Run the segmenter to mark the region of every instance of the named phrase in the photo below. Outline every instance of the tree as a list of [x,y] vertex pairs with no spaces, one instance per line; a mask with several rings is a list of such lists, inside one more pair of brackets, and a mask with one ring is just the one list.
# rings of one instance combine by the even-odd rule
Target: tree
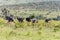
[[2,9],[2,15],[3,13],[4,17],[8,15],[9,12],[10,11],[5,8]]

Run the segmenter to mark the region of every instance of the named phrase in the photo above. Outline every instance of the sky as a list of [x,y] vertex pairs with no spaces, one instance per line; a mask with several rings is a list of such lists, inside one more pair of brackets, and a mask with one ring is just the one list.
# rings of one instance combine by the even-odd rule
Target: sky
[[33,2],[37,2],[48,1],[60,1],[58,0],[0,0],[0,5],[4,5],[11,4],[15,4],[26,3]]

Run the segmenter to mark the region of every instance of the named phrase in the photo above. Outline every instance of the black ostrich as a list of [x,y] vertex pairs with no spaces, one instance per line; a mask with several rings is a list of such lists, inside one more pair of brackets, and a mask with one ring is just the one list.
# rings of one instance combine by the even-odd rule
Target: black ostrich
[[31,22],[31,19],[35,18],[33,17],[35,16],[30,16],[26,18],[27,23],[28,22]]
[[27,22],[31,22],[31,20],[29,17],[27,18],[26,19]]
[[45,19],[45,23],[46,21],[47,23],[52,19]]
[[39,20],[35,19],[30,20],[33,22],[31,23],[38,23],[38,21]]
[[17,17],[17,20],[22,23],[24,20],[24,18],[21,18]]
[[5,18],[8,22],[11,27],[11,23],[12,21],[15,27],[14,29],[18,28],[17,27],[17,25],[15,23],[13,18],[9,16],[5,16]]
[[13,18],[9,17],[10,16],[5,16],[5,19],[9,21],[7,22],[13,22],[14,21]]

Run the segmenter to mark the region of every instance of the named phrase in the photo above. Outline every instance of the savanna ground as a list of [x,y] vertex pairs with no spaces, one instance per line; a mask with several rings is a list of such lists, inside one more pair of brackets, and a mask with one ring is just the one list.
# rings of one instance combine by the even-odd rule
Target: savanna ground
[[[29,23],[25,21],[23,23],[19,23],[16,19],[14,22],[16,23],[6,23],[8,22],[2,18],[0,18],[0,40],[60,40],[60,21],[54,21],[52,20],[48,23],[44,22],[44,20],[39,20],[38,23],[34,24],[34,25],[31,23]],[[15,25],[16,24],[16,27]],[[27,26],[27,24],[28,24],[28,25]]]
[[[13,22],[9,23],[6,22],[8,21],[2,18],[0,18],[0,40],[60,40],[60,21],[56,21],[52,20],[48,23],[47,23],[43,20],[39,20],[38,23],[32,24],[31,22],[29,23],[25,21],[23,23],[19,23],[15,18],[14,23]],[[12,10],[10,10],[10,14],[12,14],[16,16],[17,15],[21,17],[25,17],[25,18],[32,14],[34,14],[36,16],[42,15],[44,17],[51,18],[58,17],[56,16],[60,15],[59,13],[60,13],[60,12],[59,12],[54,11],[48,14],[48,15],[46,14],[50,11],[24,11],[20,10],[22,11],[16,10],[18,11]],[[1,14],[1,9],[0,12]]]

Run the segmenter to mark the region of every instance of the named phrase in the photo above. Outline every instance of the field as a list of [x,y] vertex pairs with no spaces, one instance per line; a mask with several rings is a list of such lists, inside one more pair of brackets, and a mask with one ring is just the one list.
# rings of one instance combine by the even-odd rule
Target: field
[[[48,11],[44,11],[30,10],[31,11],[27,10],[10,10],[12,9],[8,10],[11,11],[9,13],[15,16],[17,16],[25,18],[33,14],[35,17],[36,19],[37,17],[41,19],[37,21],[39,22],[38,23],[34,23],[34,25],[31,21],[30,23],[26,21],[25,21],[22,23],[18,22],[18,20],[16,19],[14,19],[14,24],[13,22],[7,23],[7,19],[6,21],[5,19],[0,17],[0,39],[3,40],[60,40],[60,21],[56,21],[52,20],[48,23],[46,23],[44,17],[49,18],[57,18],[55,17],[60,16],[59,12],[60,14],[59,10],[58,12],[54,11],[53,12],[51,11],[52,12]],[[0,12],[1,13],[4,13],[2,12],[1,11],[0,9]],[[1,16],[3,15],[0,14],[0,15]],[[49,12],[50,12],[50,13],[49,14]]]
[[[52,19],[50,23],[47,23],[43,20],[39,20],[38,23],[32,24],[33,23],[29,23],[25,21],[23,23],[19,23],[15,18],[15,23],[10,22],[12,23],[7,23],[7,21],[5,20],[6,19],[0,18],[0,39],[3,40],[60,40],[60,21],[53,21]],[[27,26],[27,24],[28,24],[28,25]]]
[[[26,3],[18,4],[19,2],[21,1],[18,2],[18,0],[17,1],[16,0],[14,1],[14,0],[11,2],[12,3],[13,1],[13,4],[10,5],[10,2],[9,0],[3,0],[3,2],[0,2],[1,3],[0,6],[0,40],[60,40],[60,1],[55,1],[57,0],[53,1],[47,1],[45,0],[44,2],[42,1],[43,2],[38,2],[34,3],[36,2],[32,2],[30,3],[31,2],[24,4]],[[30,16],[34,16],[34,19],[35,17],[38,21],[38,23],[27,22],[25,19]],[[17,17],[22,18],[24,18],[24,22],[22,22],[22,23],[17,20]],[[8,22],[9,19],[10,20],[9,18],[7,18],[8,20],[6,20],[5,21],[6,16],[9,17],[10,17],[12,18],[10,19],[15,21],[11,22]],[[49,22],[45,22],[46,19],[51,19]],[[17,3],[17,5],[15,2],[16,1]],[[8,5],[5,4],[9,3],[8,4]],[[25,0],[27,1],[29,0]],[[31,0],[33,1],[35,0]]]

